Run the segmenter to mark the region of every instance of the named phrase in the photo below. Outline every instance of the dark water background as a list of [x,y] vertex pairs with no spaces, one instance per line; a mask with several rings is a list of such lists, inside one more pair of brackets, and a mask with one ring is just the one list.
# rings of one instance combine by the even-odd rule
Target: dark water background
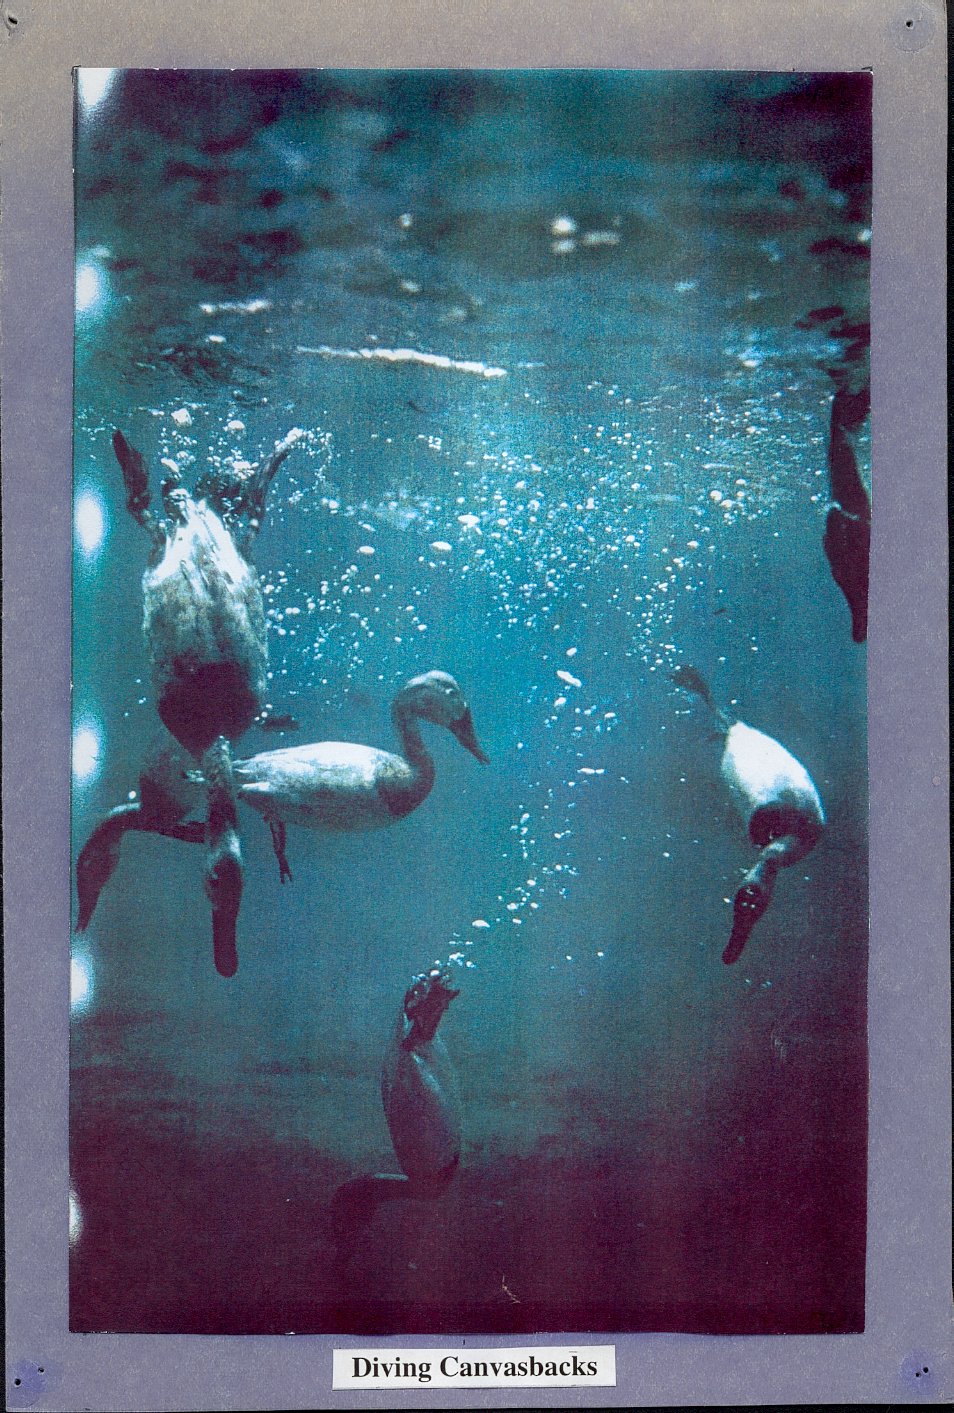
[[[864,78],[688,74],[117,74],[99,103],[78,103],[74,670],[76,848],[105,809],[127,797],[157,726],[139,624],[147,538],[126,513],[109,434],[118,425],[149,460],[175,456],[191,475],[211,460],[257,459],[293,425],[309,432],[279,473],[256,552],[270,609],[271,704],[301,722],[295,737],[249,732],[237,754],[329,737],[394,748],[388,703],[408,676],[439,666],[463,684],[489,767],[432,728],[437,784],[421,809],[389,831],[334,839],[289,829],[294,884],[281,887],[264,822],[242,807],[246,877],[235,979],[215,974],[199,849],[132,835],[88,933],[75,941],[72,1060],[72,1328],[134,1331],[855,1330],[863,1323],[866,1109],[866,845],[865,660],[822,552],[831,376],[844,347],[801,320],[819,305],[867,318],[871,93]],[[338,1183],[395,1165],[378,1092],[382,1051],[412,974],[454,955],[462,989],[441,1028],[462,1078],[465,1136],[462,1172],[442,1199],[383,1205],[350,1251],[337,1247],[325,1208]],[[830,825],[816,852],[780,877],[774,903],[737,966],[722,966],[732,893],[753,853],[717,787],[709,725],[665,675],[678,662],[696,664],[735,714],[780,739],[813,773]],[[506,370],[506,375],[304,352],[407,347]]]

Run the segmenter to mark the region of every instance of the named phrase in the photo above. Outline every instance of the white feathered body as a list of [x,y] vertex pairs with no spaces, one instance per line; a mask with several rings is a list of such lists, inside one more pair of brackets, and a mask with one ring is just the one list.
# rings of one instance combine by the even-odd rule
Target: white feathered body
[[350,831],[381,827],[394,823],[401,813],[388,803],[388,791],[392,799],[415,786],[415,773],[407,761],[392,753],[359,744],[330,741],[265,752],[234,763],[234,776],[239,797],[267,818],[325,831]]
[[259,579],[255,568],[241,555],[220,516],[203,501],[190,502],[183,523],[174,524],[158,561],[143,573],[144,633],[160,715],[174,736],[196,755],[219,733],[235,740],[252,722],[265,691],[267,662],[264,610]]
[[816,787],[804,766],[776,740],[739,720],[727,731],[720,769],[720,774],[746,827],[751,829],[753,816],[770,810],[781,819],[791,822],[795,833],[804,836],[808,848],[813,846],[825,823],[823,807]]

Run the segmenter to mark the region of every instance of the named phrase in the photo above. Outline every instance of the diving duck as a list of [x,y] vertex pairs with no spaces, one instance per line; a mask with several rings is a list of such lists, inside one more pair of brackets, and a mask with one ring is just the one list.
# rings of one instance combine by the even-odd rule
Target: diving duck
[[[222,975],[232,975],[237,967],[234,925],[242,888],[241,852],[234,817],[236,813],[229,743],[244,733],[262,709],[267,665],[264,609],[259,578],[251,559],[251,542],[261,523],[267,491],[277,470],[303,433],[293,428],[258,467],[204,472],[191,495],[182,484],[181,475],[172,462],[161,485],[162,516],[152,511],[147,472],[142,454],[116,429],[112,445],[122,471],[128,511],[149,534],[153,545],[142,581],[144,608],[143,628],[160,719],[173,736],[201,764],[210,788],[205,889],[212,903],[216,966]],[[106,857],[105,834],[98,842]]]
[[459,988],[452,987],[447,973],[436,968],[415,978],[406,993],[384,1060],[382,1071],[382,1099],[390,1135],[401,1169],[412,1185],[438,1191],[448,1183],[459,1165],[461,1145],[461,1110],[457,1076],[441,1036],[436,1031],[451,1001],[459,994]]
[[708,684],[695,668],[683,665],[669,674],[677,686],[700,697],[712,711],[724,740],[719,775],[746,827],[750,840],[760,851],[757,862],[746,874],[734,895],[732,933],[721,960],[728,965],[738,960],[755,925],[769,907],[779,869],[798,863],[814,848],[824,830],[825,813],[816,787],[804,766],[776,740],[741,721],[734,721],[715,705]]

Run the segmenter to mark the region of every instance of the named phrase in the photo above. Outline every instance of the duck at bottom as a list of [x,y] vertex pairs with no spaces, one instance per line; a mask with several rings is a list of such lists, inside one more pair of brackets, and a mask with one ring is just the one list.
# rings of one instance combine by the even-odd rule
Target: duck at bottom
[[382,1172],[359,1177],[341,1185],[332,1199],[330,1211],[333,1221],[343,1229],[353,1229],[369,1222],[379,1202],[404,1198],[435,1199],[447,1189],[459,1168],[461,1148],[461,1101],[456,1071],[437,1028],[453,999],[459,994],[446,971],[436,968],[414,978],[405,995],[383,1060],[381,1090],[386,1121],[401,1172]]

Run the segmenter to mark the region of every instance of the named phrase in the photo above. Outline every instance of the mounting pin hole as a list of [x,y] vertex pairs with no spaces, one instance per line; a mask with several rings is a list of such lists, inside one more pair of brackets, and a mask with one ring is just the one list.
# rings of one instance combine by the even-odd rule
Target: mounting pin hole
[[921,50],[931,43],[937,30],[937,20],[931,8],[914,0],[908,0],[888,23],[887,32],[894,44],[904,52],[913,53]]

